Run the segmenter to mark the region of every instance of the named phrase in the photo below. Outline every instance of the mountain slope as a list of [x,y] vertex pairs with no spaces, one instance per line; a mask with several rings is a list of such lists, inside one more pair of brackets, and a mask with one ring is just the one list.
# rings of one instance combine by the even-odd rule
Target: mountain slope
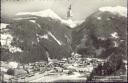
[[[122,49],[124,48],[125,51],[126,45],[125,47],[126,41],[126,39],[127,19],[125,15],[127,13],[123,14],[118,13],[118,10],[116,13],[116,9],[120,7],[117,6],[117,8],[115,7],[112,7],[112,9],[115,8],[114,13],[110,11],[105,10],[107,7],[100,8],[98,11],[89,16],[86,20],[86,21],[81,24],[81,25],[74,29],[73,34],[72,32],[73,41],[72,45],[73,49],[78,51],[82,54],[84,55],[88,55],[88,54],[96,56],[100,55],[101,51],[105,51],[103,50],[115,47]],[[125,9],[127,8],[124,8],[124,12],[128,12]],[[108,54],[104,56],[109,56]],[[101,10],[102,8],[102,11],[99,10]],[[90,48],[91,50],[88,49]],[[104,8],[104,12],[103,10]],[[125,53],[124,51],[123,53]]]
[[[71,30],[67,25],[60,23],[60,21],[52,19],[53,18],[47,17],[42,17],[30,15],[30,17],[24,17],[24,19],[18,19],[23,17],[18,16],[17,18],[15,18],[14,22],[10,24],[5,24],[3,25],[2,23],[3,28],[7,27],[5,28],[7,29],[2,29],[2,33],[3,37],[2,38],[5,43],[2,44],[2,47],[1,60],[14,60],[18,62],[24,63],[33,62],[41,60],[47,60],[46,50],[50,55],[50,57],[56,59],[60,59],[64,57],[69,57],[71,52],[72,52],[71,45],[70,46],[72,38],[71,37]],[[9,41],[9,44],[6,44],[6,42],[8,43]],[[9,50],[12,49],[13,49],[13,51]]]
[[[92,81],[95,75],[96,76],[104,76],[114,75],[116,76],[120,74],[125,72],[126,71],[124,65],[123,60],[127,60],[127,50],[126,52],[127,45],[126,47],[127,39],[127,25],[126,8],[117,6],[118,7],[104,7],[99,9],[99,10],[88,17],[85,22],[84,21],[81,25],[74,29],[74,30],[72,33],[72,45],[73,49],[84,57],[91,57],[102,58],[106,60],[107,61],[102,64],[98,65],[93,71],[87,81]],[[121,13],[119,11],[122,10]],[[124,14],[122,14],[123,11]],[[116,74],[113,73],[117,72],[116,73]]]

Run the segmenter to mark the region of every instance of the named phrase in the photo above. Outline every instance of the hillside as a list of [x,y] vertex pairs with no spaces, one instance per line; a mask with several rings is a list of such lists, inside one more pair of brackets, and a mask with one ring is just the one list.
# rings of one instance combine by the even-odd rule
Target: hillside
[[[66,25],[59,22],[61,21],[53,19],[49,17],[31,16],[30,14],[29,17],[24,16],[20,16],[25,18],[21,19],[18,19],[21,17],[19,16],[15,18],[13,23],[8,24],[2,23],[1,26],[2,24],[5,29],[2,29],[2,35],[1,35],[4,40],[5,37],[5,40],[1,41],[4,43],[1,43],[3,48],[2,49],[2,53],[1,60],[16,60],[16,61],[25,63],[28,62],[42,60],[47,60],[47,57],[45,53],[47,50],[49,53],[51,58],[54,58],[59,59],[63,57],[69,57],[72,50],[71,47],[71,31],[69,27]],[[6,39],[9,38],[9,40]],[[7,43],[9,44],[6,44]]]
[[[126,8],[118,6],[116,7],[104,7],[99,9],[99,10],[88,17],[85,22],[84,21],[81,25],[74,29],[74,30],[72,33],[72,37],[73,41],[72,45],[73,49],[84,57],[93,57],[101,59],[106,59],[105,63],[99,65],[94,69],[93,70],[87,81],[105,81],[101,79],[105,79],[108,81],[114,81],[113,79],[108,79],[106,78],[111,78],[111,75],[118,76],[126,73],[126,72],[123,60],[128,60],[127,55],[127,50],[126,52],[127,45],[126,47],[127,39],[127,12]],[[95,76],[101,76],[100,78],[96,79],[95,80]],[[116,81],[118,80],[114,80]]]
[[[111,7],[110,8],[114,9],[109,11],[107,7],[100,8],[99,10],[88,17],[85,22],[84,22],[80,25],[75,28],[72,34],[73,43],[72,44],[73,49],[77,51],[81,54],[85,56],[87,55],[88,56],[99,57],[97,56],[101,57],[101,56],[105,58],[106,57],[110,55],[109,53],[111,53],[111,49],[113,49],[114,51],[115,48],[119,50],[120,50],[120,54],[122,52],[125,57],[123,58],[126,58],[126,51],[125,53],[126,45],[126,36],[127,22],[126,13],[125,8],[116,6],[118,7],[117,8]],[[121,11],[122,8],[122,12],[124,8],[124,12],[125,14],[119,14],[119,12],[115,10],[117,10],[117,9]],[[101,10],[102,8],[102,12]],[[103,10],[104,8],[104,12]],[[106,12],[105,10],[106,8]],[[116,50],[115,51],[116,53]]]

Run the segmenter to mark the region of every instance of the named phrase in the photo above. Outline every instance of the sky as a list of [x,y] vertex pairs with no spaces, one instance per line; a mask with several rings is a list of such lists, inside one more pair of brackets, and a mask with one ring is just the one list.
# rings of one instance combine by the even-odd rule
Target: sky
[[2,2],[1,5],[1,15],[8,16],[14,16],[17,14],[15,13],[22,12],[31,12],[42,11],[46,9],[51,9],[57,14],[61,17],[64,18],[66,18],[66,15],[68,8],[70,2],[72,5],[72,11],[73,15],[72,19],[75,20],[82,20],[84,19],[94,12],[98,10],[98,8],[106,6],[122,6],[127,7],[127,0],[19,0],[19,2],[15,0],[10,1],[6,2]]

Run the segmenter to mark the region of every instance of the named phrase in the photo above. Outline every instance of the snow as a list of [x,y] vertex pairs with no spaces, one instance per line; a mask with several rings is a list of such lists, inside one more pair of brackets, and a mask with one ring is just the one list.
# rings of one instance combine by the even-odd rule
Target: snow
[[74,57],[77,56],[75,57],[80,56],[82,56],[80,54],[73,52],[70,54],[73,55]]
[[76,52],[72,52],[71,55],[74,55],[75,53]]
[[123,63],[125,63],[125,68],[127,72],[127,60],[123,60]]
[[37,17],[27,17],[25,18],[14,18],[14,20],[18,20],[29,19],[37,19]]
[[115,41],[113,41],[114,45],[114,47],[118,47],[119,46],[117,42]]
[[80,21],[74,21],[70,19],[66,20],[61,20],[61,22],[71,27],[72,28],[76,27],[79,23],[80,25]]
[[67,59],[66,58],[62,58],[62,60],[66,61]]
[[42,29],[41,28],[40,24],[36,23],[36,20],[28,20],[31,22],[35,23],[38,27],[38,28]]
[[76,53],[75,52],[74,56],[82,56],[80,54]]
[[47,10],[36,12],[23,12],[15,14],[17,15],[34,15],[44,17],[50,17],[54,19],[61,19],[59,16],[54,13],[51,9],[47,9]]
[[11,35],[7,33],[3,33],[5,34],[1,34],[1,44],[3,47],[7,47],[7,50],[8,48],[11,53],[17,52],[21,52],[23,51],[19,48],[11,45],[11,43],[13,39],[12,35]]
[[36,23],[36,21],[34,20],[28,20],[31,22]]
[[41,41],[39,39],[39,34],[36,34],[37,38],[37,42]]
[[78,67],[76,66],[80,66],[76,63],[74,63],[73,66]]
[[101,20],[101,17],[97,17],[98,20]]
[[86,68],[86,71],[91,72],[92,72],[93,68],[94,69],[92,65],[88,65]]
[[41,35],[37,34],[36,33],[37,39],[38,43],[39,42],[39,38],[40,38],[43,39],[41,38],[48,39],[49,39],[48,34]]
[[[81,74],[77,72],[74,72],[73,75],[65,75],[67,74],[61,75],[57,74],[57,75],[45,76],[40,76],[40,78],[38,74],[38,76],[34,76],[39,78],[29,81],[30,82],[55,82],[61,80],[64,82],[64,81],[71,80],[69,81],[78,80],[86,80],[87,78],[86,77],[82,78],[80,78]],[[47,73],[45,74],[47,75]]]
[[39,39],[38,37],[37,40],[38,44],[40,40]]
[[8,69],[3,67],[0,67],[0,70],[4,72],[7,72]]
[[98,9],[102,12],[110,12],[114,14],[117,14],[121,16],[127,17],[127,8],[125,7],[118,6],[114,7],[102,7]]
[[72,76],[77,77],[81,76],[81,74],[77,72],[74,72],[74,75]]
[[43,34],[45,35],[39,36],[40,38],[49,39],[47,34]]
[[62,45],[62,43],[50,32],[47,33],[60,45]]
[[9,50],[11,53],[19,52],[23,52],[22,51],[19,47],[11,46],[10,45]]
[[9,66],[12,68],[17,68],[18,67],[18,63],[16,62],[9,62]]
[[4,45],[9,46],[11,45],[11,42],[13,38],[10,34],[4,33],[5,34],[1,34],[1,45],[4,46]]
[[119,38],[118,33],[116,32],[114,32],[111,34],[112,38],[116,38],[115,39]]
[[85,58],[89,61],[91,61],[93,59],[91,58]]
[[41,28],[41,26],[37,23],[36,23],[39,28]]
[[10,24],[2,23],[1,24],[1,29],[5,29],[7,25],[8,25]]
[[[74,21],[70,19],[65,19],[67,20],[60,18],[62,17],[60,17],[54,12],[50,9],[47,9],[47,10],[36,12],[22,12],[15,14],[18,15],[32,15],[44,17],[50,17],[50,18],[58,20],[62,23],[67,25],[72,28],[73,28],[82,23],[84,21]],[[23,19],[23,18],[22,17],[22,19]]]
[[127,64],[127,60],[123,60],[124,63]]

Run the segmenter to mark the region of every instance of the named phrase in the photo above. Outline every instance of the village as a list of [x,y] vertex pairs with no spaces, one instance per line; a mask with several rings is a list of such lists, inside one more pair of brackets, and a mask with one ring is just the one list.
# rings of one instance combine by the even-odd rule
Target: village
[[73,56],[67,59],[68,58],[63,58],[62,60],[52,59],[51,60],[48,56],[48,62],[46,61],[42,61],[31,63],[26,64],[22,64],[15,62],[5,62],[1,61],[1,79],[6,82],[32,82],[37,79],[44,77],[44,78],[47,77],[54,76],[55,79],[56,75],[59,75],[59,79],[61,75],[67,75],[67,76],[70,80],[69,76],[73,76],[73,77],[75,80],[74,76],[78,77],[76,78],[81,78],[85,80],[86,80],[86,79],[90,74],[94,68],[98,66],[98,64],[104,63],[105,60],[101,60],[96,58],[81,58],[81,55],[77,54],[73,54]]

